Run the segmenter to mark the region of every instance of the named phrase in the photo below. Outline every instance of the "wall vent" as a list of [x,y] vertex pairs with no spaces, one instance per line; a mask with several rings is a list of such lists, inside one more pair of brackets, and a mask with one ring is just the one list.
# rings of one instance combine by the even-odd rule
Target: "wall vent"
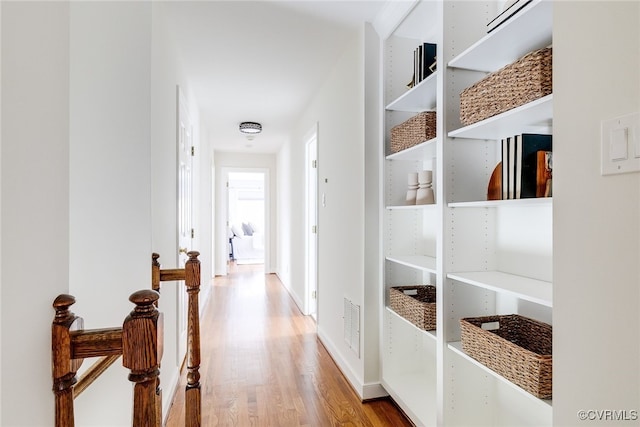
[[344,297],[343,321],[344,323],[344,337],[345,341],[351,350],[360,358],[360,306],[354,304],[348,299]]

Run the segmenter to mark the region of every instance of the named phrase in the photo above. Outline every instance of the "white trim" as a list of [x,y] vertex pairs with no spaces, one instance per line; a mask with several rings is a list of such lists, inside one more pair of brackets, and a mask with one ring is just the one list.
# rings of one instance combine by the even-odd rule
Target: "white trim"
[[333,343],[327,334],[324,333],[320,327],[318,327],[317,334],[318,338],[338,367],[341,372],[350,384],[361,400],[365,399],[364,394],[364,388],[365,386],[362,380],[357,373],[353,371],[350,364],[343,358],[339,350]]
[[[229,181],[229,173],[264,173],[264,249],[264,273],[269,274],[273,273],[271,266],[271,258],[270,253],[272,233],[271,226],[271,217],[270,213],[271,205],[271,198],[270,169],[266,167],[242,167],[226,166],[222,168],[222,188],[224,192],[224,196],[220,198],[221,203],[222,221],[224,236],[224,249],[221,253],[220,258],[221,263],[224,267],[221,275],[228,275],[228,266],[226,260],[228,260],[228,252],[227,248],[228,240],[226,237],[228,228],[228,197],[229,197],[227,184]],[[219,251],[223,248],[223,244],[220,244]]]
[[[309,162],[313,159],[318,163],[318,145],[319,141],[318,128],[319,128],[317,121],[308,132],[303,139],[305,146],[305,211],[304,230],[303,230],[305,253],[304,262],[305,266],[304,281],[304,305],[302,311],[305,315],[311,315],[317,322],[318,310],[318,244],[319,236],[316,231],[315,244],[315,248],[311,251],[312,245],[310,234],[310,228],[315,225],[317,227],[319,222],[318,197],[318,165],[314,171]],[[311,182],[311,177],[315,175],[315,203],[312,205],[310,194]],[[312,263],[315,263],[315,282],[313,285],[310,279],[311,275]],[[315,220],[313,225],[310,220],[311,208],[315,209]],[[314,290],[316,293],[315,305],[313,302],[312,294]],[[311,152],[312,144],[315,144],[315,153]],[[315,253],[315,258],[312,262],[311,252]]]

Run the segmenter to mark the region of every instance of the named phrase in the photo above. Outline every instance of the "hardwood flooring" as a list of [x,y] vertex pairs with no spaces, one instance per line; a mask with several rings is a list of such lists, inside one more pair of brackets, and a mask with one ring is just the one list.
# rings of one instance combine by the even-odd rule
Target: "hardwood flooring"
[[[234,266],[229,275],[214,279],[211,297],[201,321],[202,350],[201,379],[203,426],[265,426],[278,427],[301,426],[315,427],[334,426],[408,426],[412,425],[388,398],[365,403],[361,402],[318,339],[314,321],[300,312],[276,276],[263,274],[262,265],[254,266]],[[168,415],[167,426],[184,426],[184,394],[185,376],[183,372],[179,388]]]

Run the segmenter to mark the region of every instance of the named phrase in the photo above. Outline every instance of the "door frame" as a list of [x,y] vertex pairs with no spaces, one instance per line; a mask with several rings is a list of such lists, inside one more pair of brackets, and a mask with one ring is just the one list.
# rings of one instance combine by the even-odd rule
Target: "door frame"
[[[318,279],[319,275],[318,266],[318,244],[319,238],[318,219],[319,215],[318,208],[318,122],[307,133],[304,138],[305,150],[305,265],[305,314],[309,315],[317,322],[318,302],[319,298],[318,285]],[[313,226],[317,227],[315,233],[311,231]],[[311,163],[315,160],[315,166]]]
[[262,173],[264,177],[264,245],[265,249],[264,254],[264,273],[270,273],[271,224],[270,209],[271,203],[270,178],[269,169],[261,167],[229,167],[221,167],[222,182],[221,184],[224,191],[224,196],[219,199],[220,207],[219,211],[222,215],[222,219],[221,223],[224,225],[223,242],[219,242],[217,247],[221,250],[224,249],[221,253],[225,257],[224,268],[224,275],[228,274],[228,249],[227,251],[228,243],[229,211],[228,201],[229,199],[229,190],[228,185],[230,173]]
[[[196,204],[194,187],[195,177],[193,149],[197,144],[195,136],[195,128],[189,108],[189,104],[184,93],[179,85],[176,85],[176,174],[177,209],[176,214],[177,221],[176,226],[177,243],[176,254],[176,260],[178,268],[183,268],[187,259],[186,252],[180,253],[183,245],[187,251],[193,250],[193,230],[195,226],[195,208]],[[186,287],[182,281],[176,288],[176,306],[177,360],[182,360],[186,356],[187,346],[187,330],[188,324],[187,317],[188,307]],[[191,145],[186,147],[188,162],[188,176],[181,178],[181,155],[180,151],[182,122],[186,119],[188,128],[187,133],[189,137],[187,142]],[[182,179],[188,178],[188,202],[191,206],[182,206],[184,202]],[[191,230],[186,230],[187,238],[181,236],[181,229],[185,227]],[[181,224],[184,215],[189,215],[188,222]],[[187,244],[184,239],[189,240]]]

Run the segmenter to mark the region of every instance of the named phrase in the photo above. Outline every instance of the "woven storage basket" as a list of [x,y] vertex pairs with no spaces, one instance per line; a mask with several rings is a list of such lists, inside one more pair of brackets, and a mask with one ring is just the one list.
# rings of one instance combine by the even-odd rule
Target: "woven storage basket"
[[[523,316],[515,315],[493,316],[460,319],[463,351],[497,373],[539,398],[548,399],[552,397],[552,326]],[[482,329],[482,324],[498,322],[498,330],[488,330]]]
[[[391,309],[421,329],[426,330],[436,330],[436,290],[435,286],[427,285],[413,285],[411,286],[403,286],[391,287],[389,291]],[[409,295],[405,292],[414,293],[416,295]]]
[[466,126],[496,115],[545,96],[552,93],[552,48],[544,48],[530,53],[518,60],[489,75],[472,86],[462,91],[460,98],[460,114],[461,122]]
[[427,111],[414,116],[402,123],[396,126],[391,129],[390,152],[395,153],[409,148],[428,140],[435,138],[436,134],[436,111]]

